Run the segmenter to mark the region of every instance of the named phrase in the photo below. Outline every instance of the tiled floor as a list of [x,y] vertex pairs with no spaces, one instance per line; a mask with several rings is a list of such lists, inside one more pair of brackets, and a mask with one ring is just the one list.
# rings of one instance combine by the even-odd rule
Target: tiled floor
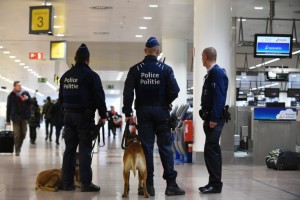
[[[110,138],[106,141],[106,146],[100,149],[99,153],[94,155],[93,162],[93,182],[101,186],[101,193],[82,193],[78,191],[72,192],[58,191],[60,192],[43,192],[35,190],[35,179],[39,171],[54,168],[60,168],[62,161],[62,156],[64,148],[64,143],[58,146],[53,142],[45,142],[43,130],[39,130],[37,144],[35,145],[30,145],[28,135],[23,147],[20,158],[9,154],[0,154],[0,200],[60,200],[64,199],[68,200],[73,199],[93,200],[100,199],[122,199],[123,186],[122,167],[122,151],[120,147],[121,133],[116,139]],[[161,177],[163,172],[158,154],[155,157],[155,185],[156,195],[150,199],[170,199],[174,200],[179,199],[227,199],[231,200],[252,199],[263,200],[261,199],[274,200],[293,200],[300,199],[300,171],[277,171],[268,169],[264,166],[228,165],[223,166],[223,178],[224,186],[221,194],[213,194],[207,195],[199,193],[198,187],[207,184],[208,176],[205,166],[201,165],[183,164],[176,165],[175,167],[178,172],[178,183],[186,192],[186,196],[168,197],[164,196],[165,182]],[[129,199],[145,199],[137,195],[137,177],[130,177],[131,189],[129,195]]]

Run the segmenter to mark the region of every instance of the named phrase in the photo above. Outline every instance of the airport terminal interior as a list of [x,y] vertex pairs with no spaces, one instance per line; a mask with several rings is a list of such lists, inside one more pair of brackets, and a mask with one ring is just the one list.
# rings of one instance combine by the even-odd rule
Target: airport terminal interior
[[[165,195],[166,183],[163,179],[163,169],[156,144],[154,148],[154,181],[155,195],[150,199],[274,199],[295,200],[300,198],[300,0],[107,0],[0,0],[0,172],[0,200],[39,199],[47,200],[78,199],[122,199],[124,183],[123,176],[123,150],[121,146],[125,123],[125,116],[122,112],[124,83],[130,67],[143,60],[145,45],[148,38],[155,37],[159,40],[161,52],[157,58],[172,67],[180,89],[179,97],[173,102],[173,112],[177,117],[180,124],[171,132],[173,140],[172,147],[178,185],[187,193],[182,196],[169,197]],[[52,102],[57,102],[60,77],[75,64],[74,57],[78,47],[83,43],[87,44],[90,54],[90,67],[100,76],[106,99],[106,106],[109,111],[112,105],[118,114],[113,122],[116,135],[106,124],[104,130],[104,147],[95,146],[92,159],[93,183],[101,187],[100,192],[80,192],[80,187],[73,191],[62,191],[53,192],[36,190],[35,186],[38,173],[47,169],[61,168],[65,144],[62,136],[56,141],[54,126],[51,140],[45,140],[46,134],[45,121],[42,109],[48,96]],[[220,141],[222,152],[222,174],[223,188],[221,193],[213,194],[203,194],[197,189],[208,183],[208,174],[203,155],[205,136],[202,126],[203,122],[199,116],[203,79],[207,72],[201,59],[203,49],[211,46],[216,48],[218,54],[216,63],[226,70],[229,81],[228,93],[226,102],[232,119],[224,126]],[[5,132],[12,130],[12,126],[6,125],[7,97],[12,90],[14,81],[20,81],[23,91],[27,91],[31,97],[35,97],[41,110],[40,124],[35,142],[30,141],[29,127],[19,156],[14,152],[3,152]],[[285,170],[274,162],[275,169],[266,165],[267,157],[277,149],[284,149],[295,153],[296,168],[292,170]],[[138,193],[138,178],[131,173],[129,199],[144,199]],[[100,119],[96,112],[96,120]]]

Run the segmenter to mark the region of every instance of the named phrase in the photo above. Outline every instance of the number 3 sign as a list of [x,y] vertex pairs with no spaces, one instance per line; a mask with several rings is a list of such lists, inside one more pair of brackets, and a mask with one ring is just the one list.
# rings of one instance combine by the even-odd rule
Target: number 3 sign
[[29,34],[47,34],[52,33],[52,6],[34,6],[30,7],[30,17],[29,30]]

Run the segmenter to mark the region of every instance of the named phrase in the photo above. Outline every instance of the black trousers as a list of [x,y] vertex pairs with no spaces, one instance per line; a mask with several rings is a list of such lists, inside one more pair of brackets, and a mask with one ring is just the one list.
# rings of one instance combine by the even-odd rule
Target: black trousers
[[56,142],[59,143],[59,140],[61,132],[63,126],[55,126],[56,132]]
[[36,130],[37,126],[29,126],[30,136],[30,140],[34,142],[35,142],[37,133],[36,134]]
[[221,149],[219,143],[219,141],[221,134],[222,129],[224,125],[224,120],[221,120],[217,122],[217,126],[213,129],[209,127],[209,122],[207,121],[204,122],[204,130],[206,137],[206,139],[204,149],[204,157],[206,165],[209,175],[209,180],[208,184],[220,189],[222,189],[223,184],[221,180],[222,172],[222,158]]
[[79,144],[79,163],[80,177],[81,183],[86,184],[91,183],[92,179],[92,170],[91,165],[92,159],[91,155],[92,149],[92,139],[91,134],[92,128],[94,124],[94,117],[92,118],[86,119],[82,113],[67,111],[66,110],[64,118],[65,132],[64,138],[66,147],[63,158],[63,175],[64,185],[68,186],[74,184],[74,179],[76,159],[75,156],[77,147]]
[[108,137],[110,137],[110,131],[112,131],[113,135],[116,136],[116,127],[112,120],[110,121],[108,121]]
[[[48,119],[46,119],[45,122],[46,133],[46,137],[49,137],[51,140],[53,130],[53,126],[50,120]],[[49,125],[50,127],[50,133],[49,130]]]
[[166,126],[166,121],[169,116],[168,110],[162,107],[156,106],[144,106],[137,109],[137,117],[138,123],[139,137],[141,140],[146,159],[147,171],[147,185],[153,185],[154,170],[153,157],[153,151],[155,139],[155,134],[157,137],[157,143],[159,150],[159,152],[164,171],[163,173],[163,177],[167,182],[167,184],[174,182],[176,182],[177,173],[174,169],[174,159],[172,149],[172,144],[171,129]]

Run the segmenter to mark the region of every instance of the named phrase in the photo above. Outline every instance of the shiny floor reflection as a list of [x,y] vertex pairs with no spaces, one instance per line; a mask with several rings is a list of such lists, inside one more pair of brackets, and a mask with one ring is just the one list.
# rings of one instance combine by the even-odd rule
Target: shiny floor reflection
[[[62,163],[62,157],[64,149],[64,143],[62,140],[60,146],[56,145],[54,141],[54,136],[52,142],[44,141],[44,130],[38,130],[38,137],[36,146],[29,144],[29,139],[28,134],[24,144],[20,158],[10,154],[0,154],[0,200],[33,200],[37,199],[44,200],[82,199],[86,200],[107,199],[122,199],[121,195],[123,191],[122,158],[123,153],[121,147],[121,133],[115,138],[106,138],[106,146],[94,154],[92,168],[93,166],[93,182],[101,187],[100,193],[82,193],[78,190],[74,192],[67,192],[63,191],[55,192],[43,192],[35,190],[35,179],[39,171],[54,168],[60,168]],[[221,194],[214,194],[206,195],[199,193],[198,187],[207,184],[208,176],[205,165],[177,164],[175,167],[178,172],[177,182],[186,192],[186,196],[168,197],[164,196],[165,186],[165,181],[161,178],[163,171],[158,154],[156,152],[155,157],[155,185],[156,195],[150,199],[185,199],[189,200],[194,199],[228,199],[232,200],[249,199],[276,199],[293,200],[300,199],[300,171],[277,171],[268,169],[264,166],[228,165],[223,165],[223,176],[224,186]],[[137,177],[130,176],[130,186],[129,199],[144,199],[144,196],[137,196],[137,187],[138,181]]]

